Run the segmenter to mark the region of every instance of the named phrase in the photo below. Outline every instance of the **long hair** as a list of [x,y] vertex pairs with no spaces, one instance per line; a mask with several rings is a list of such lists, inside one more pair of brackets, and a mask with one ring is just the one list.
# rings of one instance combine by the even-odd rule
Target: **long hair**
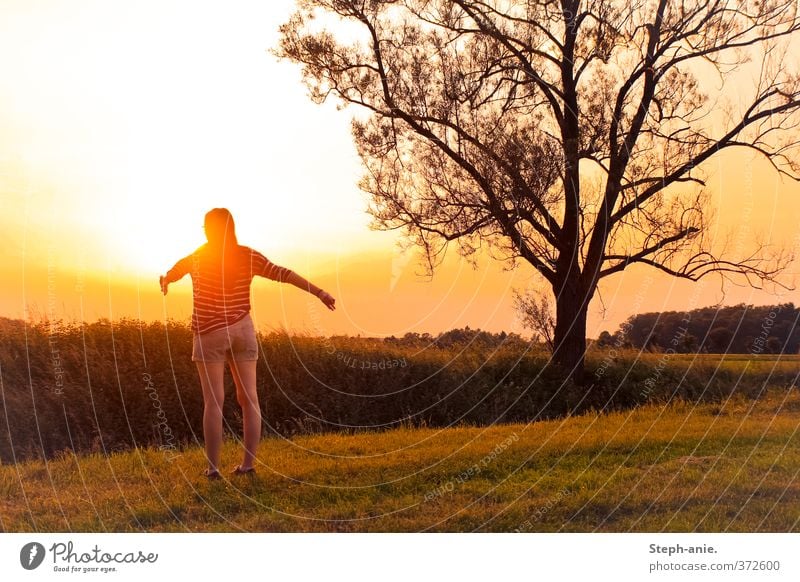
[[208,244],[206,245],[207,257],[213,264],[218,265],[222,286],[229,291],[235,284],[239,263],[238,259],[239,247],[235,231],[235,225],[232,215],[227,208],[215,208],[205,214],[204,226]]

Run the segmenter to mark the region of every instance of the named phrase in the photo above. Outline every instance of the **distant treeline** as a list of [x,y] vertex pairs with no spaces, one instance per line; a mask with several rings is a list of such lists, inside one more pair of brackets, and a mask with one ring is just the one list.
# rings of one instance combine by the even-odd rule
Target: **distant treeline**
[[797,354],[800,349],[800,310],[790,303],[771,306],[757,306],[741,304],[722,308],[707,307],[684,312],[645,313],[631,316],[614,335],[603,331],[597,342],[600,347],[613,345],[658,351],[674,351],[678,353],[693,353],[778,354]]
[[[693,369],[689,374],[680,362],[657,362],[661,355],[643,357],[637,352],[598,350],[589,353],[586,387],[564,382],[563,375],[547,366],[549,353],[516,335],[463,328],[434,336],[411,333],[399,338],[312,337],[282,333],[259,334],[258,391],[263,410],[264,434],[287,436],[317,432],[348,432],[418,426],[486,425],[499,422],[535,421],[589,411],[631,408],[647,402],[676,400],[719,400],[733,392],[756,395],[768,385],[790,386],[796,372],[750,371],[743,381],[735,370],[714,367]],[[30,322],[0,318],[0,462],[7,463],[35,457],[50,457],[64,450],[107,453],[136,446],[159,447],[167,452],[202,441],[202,397],[195,365],[191,360],[192,333],[186,323],[100,320],[92,323]],[[226,374],[225,423],[228,434],[240,435],[241,419],[231,378]]]
[[383,339],[386,345],[422,348],[432,348],[449,349],[455,347],[479,347],[486,348],[509,347],[522,350],[533,347],[530,341],[515,333],[507,333],[503,331],[496,333],[471,328],[467,326],[463,328],[457,328],[434,335],[426,333],[409,332],[399,338],[392,335]]

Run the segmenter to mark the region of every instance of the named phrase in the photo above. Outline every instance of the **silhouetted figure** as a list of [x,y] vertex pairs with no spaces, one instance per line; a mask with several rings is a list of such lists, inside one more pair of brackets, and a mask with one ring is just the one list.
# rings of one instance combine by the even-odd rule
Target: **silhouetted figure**
[[220,479],[219,467],[223,428],[222,419],[224,365],[229,365],[236,387],[237,399],[242,408],[244,452],[243,462],[234,469],[233,474],[253,473],[257,447],[261,436],[261,415],[256,388],[256,370],[258,347],[254,325],[250,315],[250,285],[254,276],[262,276],[276,281],[289,283],[316,296],[331,310],[335,310],[335,298],[289,269],[275,265],[259,252],[238,244],[232,214],[225,208],[215,208],[206,214],[204,223],[207,243],[176,263],[160,280],[162,292],[166,295],[169,284],[191,273],[193,288],[193,310],[191,324],[193,335],[192,360],[196,362],[202,386],[204,402],[203,429],[208,467],[204,474],[211,479]]

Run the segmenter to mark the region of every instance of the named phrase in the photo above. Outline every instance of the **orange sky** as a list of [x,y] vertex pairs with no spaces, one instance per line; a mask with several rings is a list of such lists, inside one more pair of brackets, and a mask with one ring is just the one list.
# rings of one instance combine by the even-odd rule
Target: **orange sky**
[[[397,251],[395,234],[369,231],[365,195],[356,188],[360,167],[350,138],[348,113],[309,102],[296,68],[267,54],[293,3],[287,0],[208,5],[184,2],[83,0],[79,3],[27,0],[5,0],[0,11],[0,195],[3,204],[0,315],[19,317],[46,315],[93,320],[100,317],[189,318],[190,280],[174,285],[165,301],[158,292],[157,276],[202,242],[202,215],[213,206],[228,206],[235,216],[240,240],[329,290],[338,300],[339,310],[330,314],[298,290],[264,280],[254,285],[253,306],[261,328],[283,327],[315,334],[344,333],[383,336],[464,326],[521,331],[513,313],[512,290],[537,282],[529,267],[510,272],[486,259],[476,271],[453,255],[431,280],[415,274],[421,270],[414,258]],[[742,153],[708,165],[717,219],[711,234],[719,239],[730,233],[734,245],[745,249],[756,232],[766,233],[775,242],[800,247],[796,234],[800,187],[777,179],[762,162]],[[715,279],[698,286],[656,275],[650,280],[641,268],[609,279],[602,289],[605,313],[597,299],[591,309],[589,336],[611,329],[635,311],[679,310],[716,303],[724,298]],[[731,286],[724,297],[726,303],[800,302],[796,291],[777,296]],[[794,264],[784,279],[791,283],[798,269]]]

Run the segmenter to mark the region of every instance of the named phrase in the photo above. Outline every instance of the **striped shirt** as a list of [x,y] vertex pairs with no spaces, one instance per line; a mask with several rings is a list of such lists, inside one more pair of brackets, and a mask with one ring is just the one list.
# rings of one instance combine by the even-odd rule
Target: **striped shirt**
[[193,310],[191,322],[192,331],[201,334],[224,328],[241,320],[250,312],[250,287],[253,277],[257,275],[281,282],[285,281],[292,271],[288,268],[277,266],[260,253],[246,246],[238,246],[234,254],[235,262],[222,272],[220,255],[212,253],[207,245],[203,245],[191,254],[178,261],[166,275],[168,282],[177,281],[188,273],[192,276],[193,296]]

